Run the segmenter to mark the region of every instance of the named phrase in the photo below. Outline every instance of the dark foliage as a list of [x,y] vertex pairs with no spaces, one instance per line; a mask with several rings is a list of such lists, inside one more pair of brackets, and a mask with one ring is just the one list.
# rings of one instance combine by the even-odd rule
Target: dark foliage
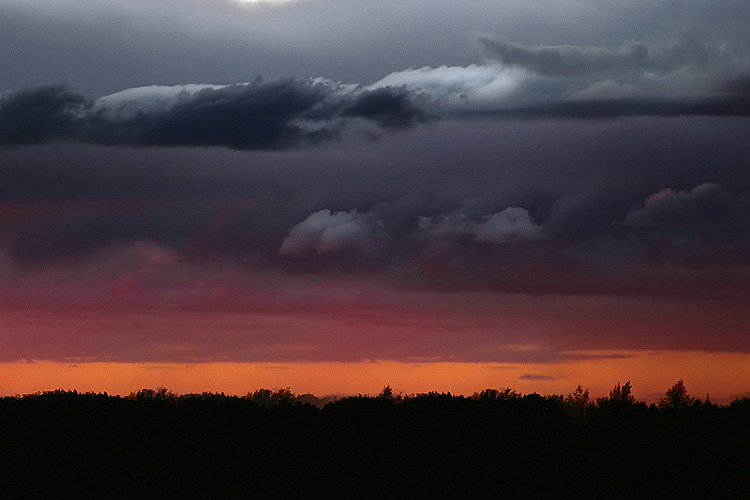
[[622,392],[628,385],[593,404],[581,387],[567,398],[489,389],[468,398],[439,392],[400,397],[387,387],[378,397],[356,396],[330,402],[321,409],[286,391],[259,390],[242,398],[212,393],[177,395],[166,390],[145,389],[126,397],[70,391],[57,391],[0,399],[0,481],[2,498],[106,499],[181,498],[224,499],[284,498],[409,499],[555,498],[750,498],[747,474],[750,464],[750,398],[724,406],[683,398],[684,404],[655,406],[637,402]]

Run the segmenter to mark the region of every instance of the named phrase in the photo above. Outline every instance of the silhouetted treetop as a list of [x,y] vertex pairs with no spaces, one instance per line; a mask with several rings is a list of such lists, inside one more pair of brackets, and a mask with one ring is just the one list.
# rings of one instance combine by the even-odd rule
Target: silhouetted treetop
[[693,404],[696,400],[688,395],[686,388],[682,379],[678,380],[671,388],[667,390],[664,397],[660,399],[659,404],[658,402],[660,408],[674,408],[678,409]]
[[608,403],[613,404],[630,405],[636,402],[635,398],[632,394],[632,387],[630,381],[628,381],[622,385],[618,382],[610,392],[608,398],[597,398],[597,403],[599,405]]
[[[635,402],[629,382],[615,386],[608,397],[592,402],[582,385],[567,396],[517,393],[511,389],[485,389],[468,397],[441,392],[397,396],[388,384],[378,396],[347,396],[313,407],[311,394],[296,395],[289,389],[259,389],[242,397],[210,392],[180,395],[163,388],[139,390],[125,397],[57,390],[0,399],[0,498],[80,499],[90,497],[120,499],[166,498],[361,499],[484,499],[511,498],[515,499],[750,498],[750,485],[747,481],[750,443],[750,398],[737,399],[729,405],[694,404],[680,381],[666,392],[667,403],[658,406]],[[678,403],[690,411],[673,411]]]
[[589,396],[589,389],[584,390],[582,386],[579,384],[573,393],[564,398],[565,402],[575,407],[584,408],[588,407],[591,403]]

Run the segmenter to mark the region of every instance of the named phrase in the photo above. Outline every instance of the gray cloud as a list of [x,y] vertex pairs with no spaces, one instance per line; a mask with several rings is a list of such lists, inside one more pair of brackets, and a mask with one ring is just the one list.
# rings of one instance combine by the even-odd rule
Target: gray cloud
[[633,98],[599,99],[560,101],[551,101],[528,106],[456,112],[455,116],[482,116],[517,119],[604,119],[622,117],[645,116],[667,117],[694,116],[725,117],[750,117],[750,95],[736,95],[686,99],[654,98]]
[[683,31],[624,43],[619,47],[555,45],[523,46],[488,36],[478,37],[491,59],[483,64],[413,68],[391,73],[373,85],[402,85],[425,92],[441,104],[447,116],[473,117],[478,116],[520,119],[602,119],[629,116],[748,116],[750,112],[750,91],[747,83],[750,72],[750,53],[746,47],[706,35],[696,30]]
[[282,149],[334,139],[359,121],[371,124],[369,133],[393,129],[404,129],[432,119],[415,92],[400,88],[386,87],[373,90],[364,90],[319,79],[297,80],[290,79],[267,83],[260,82],[223,86],[151,87],[126,91],[88,103],[84,97],[62,87],[50,87],[5,94],[0,102],[0,144],[9,145],[27,144],[58,140],[74,140],[99,144],[135,146],[223,146],[235,149]]
[[610,48],[590,46],[554,45],[547,45],[528,47],[487,36],[480,37],[480,42],[488,53],[506,65],[519,67],[542,76],[553,77],[584,77],[588,78],[625,76],[632,77],[649,72],[665,75],[680,70],[740,64],[744,62],[739,54],[697,32],[684,30],[674,38],[654,39],[626,43],[617,48]]
[[746,96],[750,95],[750,75],[746,75],[731,79],[730,79],[725,83],[722,90],[727,94],[732,95],[737,95]]
[[500,212],[493,214],[477,225],[475,234],[477,241],[498,244],[517,242],[534,241],[547,239],[544,228],[534,224],[527,210],[519,207],[510,207]]
[[658,226],[681,225],[724,224],[730,222],[738,216],[741,208],[739,202],[717,184],[704,183],[689,191],[675,191],[669,188],[664,188],[658,193],[648,196],[642,206],[629,211],[624,223],[631,226]]
[[670,88],[659,88],[648,82],[634,82],[617,83],[610,79],[601,79],[590,82],[569,81],[558,79],[545,82],[524,72],[494,64],[482,66],[423,68],[392,73],[375,84],[399,84],[428,93],[441,105],[445,116],[462,118],[485,117],[508,119],[604,119],[633,116],[655,116],[659,117],[700,116],[735,117],[750,116],[750,91],[747,84],[747,77],[737,76],[713,88],[701,89],[699,93],[678,83]]
[[376,246],[385,238],[385,234],[382,223],[371,214],[361,214],[355,210],[334,212],[324,209],[312,214],[290,229],[279,250],[279,255],[297,257],[333,255],[351,252],[355,252],[359,254],[376,254]]
[[553,76],[572,77],[608,74],[629,73],[633,71],[641,72],[647,69],[649,58],[649,51],[643,44],[637,44],[617,49],[608,49],[595,47],[556,46],[524,47],[501,40],[488,37],[481,37],[480,41],[487,51],[505,65],[523,68],[543,76]]
[[419,232],[423,238],[470,237],[480,243],[489,243],[500,245],[521,242],[539,241],[547,239],[544,228],[537,225],[532,221],[528,211],[520,207],[509,207],[499,212],[485,216],[479,221],[470,220],[463,214],[444,216],[436,220],[431,217],[420,217],[419,222]]

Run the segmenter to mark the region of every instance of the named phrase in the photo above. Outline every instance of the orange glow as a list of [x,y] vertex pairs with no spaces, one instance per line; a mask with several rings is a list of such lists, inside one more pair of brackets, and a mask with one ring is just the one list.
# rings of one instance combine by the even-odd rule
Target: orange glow
[[714,402],[725,403],[750,390],[750,354],[664,351],[659,353],[618,351],[630,357],[610,358],[542,364],[502,363],[404,363],[389,361],[367,362],[265,363],[80,363],[76,364],[49,362],[1,363],[0,395],[24,394],[60,388],[124,395],[142,388],[165,387],[177,393],[210,391],[242,395],[259,388],[290,387],[294,393],[312,393],[319,396],[335,394],[376,394],[388,383],[397,392],[408,394],[432,391],[449,391],[455,394],[468,394],[490,387],[502,388],[509,387],[523,393],[569,394],[579,383],[590,390],[592,397],[605,395],[615,383],[631,380],[637,400],[656,402],[675,381],[683,379],[691,395],[703,399],[708,392]]

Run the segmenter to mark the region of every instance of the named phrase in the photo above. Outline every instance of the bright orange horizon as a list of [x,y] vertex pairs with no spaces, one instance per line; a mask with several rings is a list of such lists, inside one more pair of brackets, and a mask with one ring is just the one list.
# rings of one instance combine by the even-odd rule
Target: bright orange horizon
[[578,384],[590,390],[592,398],[606,395],[616,383],[630,381],[637,400],[655,403],[678,378],[684,380],[690,394],[703,400],[708,392],[713,402],[727,403],[738,397],[747,396],[750,385],[750,354],[689,352],[628,352],[625,357],[548,364],[520,363],[404,363],[389,361],[361,362],[269,363],[113,363],[109,362],[65,363],[44,361],[1,363],[0,396],[9,396],[57,389],[100,392],[125,395],[143,388],[165,387],[177,393],[223,392],[227,394],[242,395],[260,388],[289,388],[296,394],[312,393],[317,396],[335,395],[376,394],[388,383],[398,393],[413,394],[434,391],[468,395],[486,388],[511,388],[521,393],[570,394]]

